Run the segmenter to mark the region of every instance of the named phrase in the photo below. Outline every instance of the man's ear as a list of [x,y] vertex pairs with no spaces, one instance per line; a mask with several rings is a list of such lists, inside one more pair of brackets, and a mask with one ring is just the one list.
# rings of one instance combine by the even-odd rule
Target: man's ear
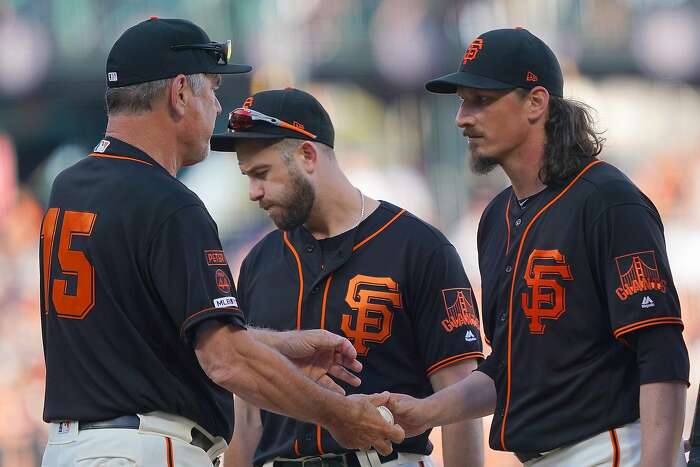
[[297,149],[297,154],[301,157],[300,162],[305,171],[310,174],[314,172],[318,163],[319,153],[314,143],[308,141],[304,141]]
[[530,90],[527,97],[528,115],[528,119],[532,122],[537,121],[545,115],[549,105],[550,96],[548,91],[543,86],[536,86]]
[[181,74],[173,78],[167,94],[168,102],[168,106],[172,115],[177,119],[183,118],[185,114],[191,92],[188,91],[189,89],[185,75]]

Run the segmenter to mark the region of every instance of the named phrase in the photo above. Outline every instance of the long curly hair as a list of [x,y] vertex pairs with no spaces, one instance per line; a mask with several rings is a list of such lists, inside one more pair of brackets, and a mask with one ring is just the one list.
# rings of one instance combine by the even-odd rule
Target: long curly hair
[[548,118],[545,124],[546,141],[544,151],[544,161],[539,173],[540,180],[546,185],[560,185],[564,183],[580,170],[584,166],[596,159],[603,149],[604,138],[601,133],[594,128],[593,109],[586,104],[573,100],[550,96]]

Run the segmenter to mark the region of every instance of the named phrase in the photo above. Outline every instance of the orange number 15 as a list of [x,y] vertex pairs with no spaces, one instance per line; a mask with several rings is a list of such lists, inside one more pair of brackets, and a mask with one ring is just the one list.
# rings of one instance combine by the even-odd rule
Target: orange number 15
[[[73,276],[76,282],[75,295],[67,293],[68,280],[59,278],[52,278],[52,265],[55,235],[60,212],[59,208],[49,208],[44,218],[41,231],[42,255],[41,259],[44,300],[44,311],[48,314],[52,302],[59,318],[82,319],[90,312],[94,305],[94,269],[84,252],[71,248],[71,243],[74,236],[90,236],[93,230],[96,214],[88,212],[64,211],[58,241],[57,257],[60,270],[64,276]],[[49,294],[51,290],[51,301],[49,301]]]

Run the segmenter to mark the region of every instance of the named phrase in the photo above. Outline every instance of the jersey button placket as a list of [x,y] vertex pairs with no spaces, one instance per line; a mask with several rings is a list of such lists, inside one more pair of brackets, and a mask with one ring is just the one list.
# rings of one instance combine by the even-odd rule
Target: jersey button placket
[[306,246],[306,250],[308,253],[312,253],[313,252],[315,248],[314,245],[309,244],[309,245]]
[[521,218],[517,218],[515,221],[515,226],[520,226],[522,222]]
[[506,266],[505,271],[507,273],[511,273],[513,268],[511,267],[513,266],[510,265]]

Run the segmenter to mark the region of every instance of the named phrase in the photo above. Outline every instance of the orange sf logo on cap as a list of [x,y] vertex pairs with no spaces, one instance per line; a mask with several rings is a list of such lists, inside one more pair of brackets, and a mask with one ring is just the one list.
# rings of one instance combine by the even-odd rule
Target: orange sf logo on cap
[[253,104],[253,100],[254,100],[253,96],[249,96],[251,97],[246,98],[243,104],[243,108],[246,109],[250,108]]
[[464,56],[463,60],[463,64],[467,64],[467,61],[474,60],[481,49],[483,49],[484,43],[482,38],[478,38],[471,42],[471,43],[467,49]]

